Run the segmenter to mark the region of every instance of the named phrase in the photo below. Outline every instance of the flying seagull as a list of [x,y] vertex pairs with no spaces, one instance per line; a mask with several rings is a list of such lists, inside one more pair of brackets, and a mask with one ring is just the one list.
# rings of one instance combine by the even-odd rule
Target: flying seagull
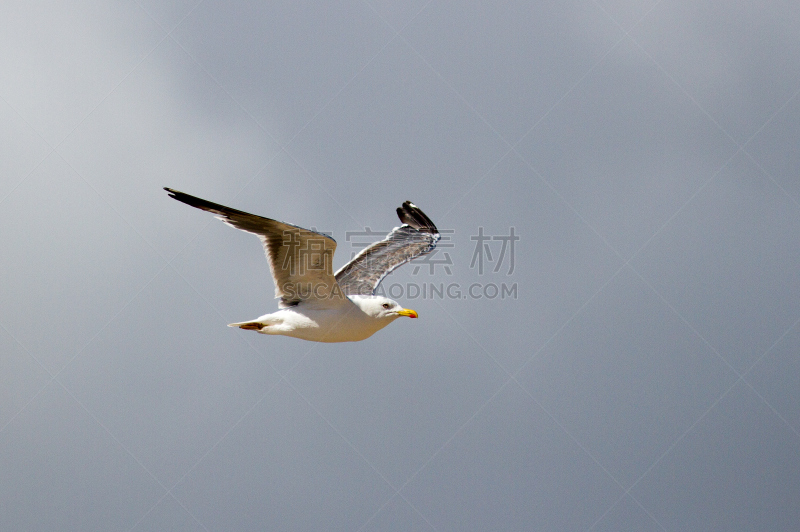
[[280,299],[278,311],[252,320],[228,325],[271,335],[281,335],[319,342],[343,342],[364,340],[401,316],[418,318],[416,311],[404,308],[395,301],[374,294],[383,277],[401,265],[432,250],[440,238],[438,230],[432,221],[415,205],[407,200],[396,210],[402,225],[393,229],[384,239],[369,245],[333,275],[332,260],[337,243],[330,236],[290,224],[240,211],[165,187],[171,197],[193,207],[213,213],[226,224],[259,237],[265,250],[275,286],[275,297]]

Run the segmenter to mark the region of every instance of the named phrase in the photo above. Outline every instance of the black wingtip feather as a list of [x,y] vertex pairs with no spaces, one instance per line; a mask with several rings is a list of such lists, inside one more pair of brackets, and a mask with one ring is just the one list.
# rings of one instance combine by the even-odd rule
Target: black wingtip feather
[[438,230],[433,222],[417,207],[409,201],[405,201],[397,210],[398,217],[402,223],[407,224],[411,227],[420,231],[434,234],[438,234]]
[[222,216],[238,215],[253,216],[248,213],[219,204],[215,203],[166,187],[164,187],[171,197],[181,202],[196,208]]

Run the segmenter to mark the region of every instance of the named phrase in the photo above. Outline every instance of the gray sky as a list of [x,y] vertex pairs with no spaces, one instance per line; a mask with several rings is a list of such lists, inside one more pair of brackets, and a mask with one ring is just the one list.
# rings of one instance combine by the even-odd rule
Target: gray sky
[[[800,12],[793,2],[668,1],[459,2],[159,2],[11,2],[0,5],[0,270],[0,528],[7,530],[379,530],[440,532],[470,530],[787,530],[800,521],[800,303],[800,128]],[[273,285],[258,240],[168,198],[163,185],[255,213],[332,233],[339,243],[337,269],[360,247],[365,229],[384,233],[398,224],[393,210],[407,198],[421,207],[450,238],[429,263],[408,264],[383,281],[388,293],[420,314],[419,320],[400,320],[362,343],[326,345],[229,329],[224,325],[274,311]],[[511,232],[520,239],[500,254]]]

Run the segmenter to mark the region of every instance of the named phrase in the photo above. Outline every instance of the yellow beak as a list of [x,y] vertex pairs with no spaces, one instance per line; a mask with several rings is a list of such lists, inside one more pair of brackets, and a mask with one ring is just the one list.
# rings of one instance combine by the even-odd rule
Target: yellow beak
[[398,311],[397,310],[397,314],[401,316],[406,316],[410,318],[418,318],[418,315],[416,311],[409,309],[402,309]]

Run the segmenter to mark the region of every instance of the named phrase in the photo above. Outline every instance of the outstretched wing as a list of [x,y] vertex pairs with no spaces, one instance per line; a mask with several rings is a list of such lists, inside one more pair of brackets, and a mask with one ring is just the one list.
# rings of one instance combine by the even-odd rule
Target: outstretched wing
[[398,215],[403,225],[392,230],[385,239],[374,243],[363,250],[335,274],[335,278],[343,292],[348,295],[372,295],[384,277],[401,265],[432,250],[440,237],[438,230],[431,220],[417,207],[407,200],[397,211]]
[[256,235],[262,241],[275,285],[275,297],[281,299],[280,307],[292,306],[304,300],[342,297],[342,293],[332,273],[332,261],[336,246],[335,240],[326,235],[286,223],[251,214],[214,203],[165,187],[171,197],[186,204],[214,214],[225,223],[233,227]]

